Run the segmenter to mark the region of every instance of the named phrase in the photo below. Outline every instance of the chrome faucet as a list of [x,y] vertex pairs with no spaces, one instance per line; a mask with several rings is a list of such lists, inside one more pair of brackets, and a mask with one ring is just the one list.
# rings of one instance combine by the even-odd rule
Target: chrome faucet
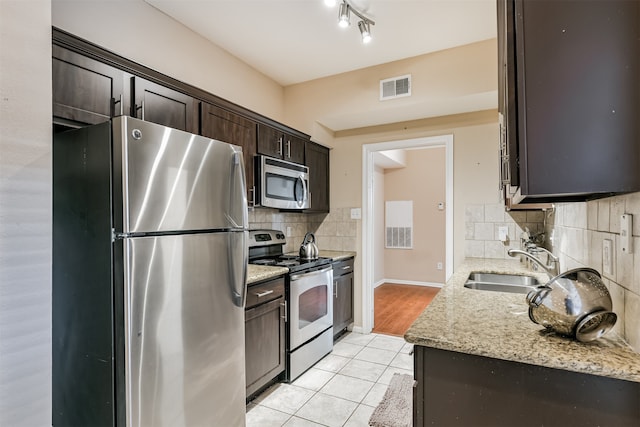
[[[529,260],[533,262],[544,269],[551,279],[559,274],[559,259],[549,251],[547,249],[537,246],[533,247],[528,247],[528,251],[517,249],[511,249],[507,252],[509,256],[514,257],[518,255],[523,255]],[[548,256],[548,260],[549,264],[544,263],[533,253],[538,253],[540,252],[545,252]]]

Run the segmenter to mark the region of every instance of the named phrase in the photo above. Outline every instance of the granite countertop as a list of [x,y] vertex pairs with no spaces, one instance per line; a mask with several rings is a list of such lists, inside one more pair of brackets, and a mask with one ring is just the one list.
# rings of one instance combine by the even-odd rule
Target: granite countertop
[[528,316],[528,307],[524,294],[516,294],[468,289],[463,286],[471,271],[497,272],[536,275],[544,282],[548,281],[546,274],[537,274],[528,270],[516,260],[482,259],[467,259],[454,274],[405,334],[405,340],[416,345],[560,369],[636,382],[640,382],[640,354],[636,352],[615,332],[611,331],[599,339],[586,343],[560,336],[531,321]]
[[287,274],[289,270],[285,267],[269,266],[265,266],[250,264],[248,264],[247,277],[246,284],[250,284],[278,277]]
[[[283,275],[288,273],[288,269],[284,267],[270,266],[263,266],[251,264],[248,264],[247,279],[247,284],[251,284]],[[356,256],[356,252],[346,251],[334,251],[320,250],[320,257],[330,258],[334,261],[344,260]],[[287,254],[297,255],[297,253],[292,252]]]
[[356,256],[356,252],[348,251],[343,251],[323,250],[319,250],[319,256],[321,257],[330,258],[334,261],[339,261],[347,259]]
[[[351,257],[355,257],[358,253],[351,251],[345,251],[325,250],[319,249],[319,257],[329,258],[333,261],[338,261],[346,259]],[[285,255],[298,255],[298,252],[289,252]]]

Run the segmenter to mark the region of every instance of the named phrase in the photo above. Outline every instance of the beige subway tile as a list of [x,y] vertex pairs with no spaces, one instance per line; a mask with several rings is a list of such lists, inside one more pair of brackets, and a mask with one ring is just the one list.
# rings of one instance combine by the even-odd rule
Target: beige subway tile
[[625,197],[625,212],[634,215],[632,227],[634,236],[640,236],[640,192],[630,194]]
[[341,250],[346,251],[356,251],[357,249],[357,241],[355,237],[343,237],[341,238],[342,242],[342,246]]
[[616,283],[605,279],[605,282],[609,291],[612,301],[612,311],[617,315],[617,319],[616,324],[614,327],[614,331],[623,336],[625,335],[625,324],[624,320],[625,316],[625,289]]
[[493,258],[504,259],[506,256],[506,246],[502,242],[498,241],[485,241],[485,245],[484,252],[486,258]]
[[620,237],[617,235],[612,235],[616,237],[614,241],[616,258],[616,282],[627,289],[631,289],[634,279],[634,255],[632,254],[622,253],[620,246]]
[[484,205],[467,205],[465,209],[465,222],[484,222]]
[[465,243],[465,257],[476,258],[485,258],[484,250],[485,244],[484,246],[484,241],[478,241],[467,240]]
[[609,231],[613,233],[620,233],[620,218],[623,213],[624,215],[625,203],[623,197],[618,196],[610,199],[610,219],[609,217],[610,226]]
[[598,223],[597,230],[600,231],[608,232],[609,230],[610,208],[610,204],[608,199],[598,200]]
[[474,223],[474,240],[493,240],[494,232],[492,223]]
[[476,224],[467,222],[466,224],[465,222],[465,239],[468,240],[472,240],[474,239],[474,235],[475,225]]
[[505,208],[503,204],[488,204],[484,206],[484,222],[504,222],[505,214]]
[[596,270],[602,274],[602,252],[603,242],[605,234],[600,232],[594,231],[588,231],[588,235],[587,242],[589,254],[588,257],[588,266]]
[[640,237],[633,237],[633,261],[634,279],[629,289],[636,294],[640,295]]
[[640,295],[627,290],[625,293],[625,308],[624,319],[625,337],[627,341],[636,352],[640,352],[640,327],[637,325],[640,325]]
[[590,201],[586,203],[587,207],[587,228],[590,230],[597,230],[598,222],[598,201]]
[[570,227],[586,229],[587,227],[587,208],[586,203],[569,203],[564,205],[564,217],[563,221],[566,226]]

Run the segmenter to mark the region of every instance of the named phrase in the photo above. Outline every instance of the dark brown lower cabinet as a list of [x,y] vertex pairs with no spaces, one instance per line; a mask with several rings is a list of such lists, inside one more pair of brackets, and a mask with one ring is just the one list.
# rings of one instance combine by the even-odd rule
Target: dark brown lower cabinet
[[413,426],[582,426],[640,426],[640,383],[497,359],[414,345],[414,377],[416,381],[414,388]]
[[353,270],[354,258],[352,257],[346,260],[335,261],[333,264],[333,272],[334,278],[333,289],[334,293],[333,304],[333,330],[334,338],[342,334],[346,329],[354,320],[353,305],[353,298],[354,276]]
[[280,278],[251,286],[247,290],[247,308],[245,312],[245,352],[246,374],[246,395],[248,401],[257,392],[284,373],[286,360],[285,347],[285,318],[286,308],[284,302],[284,279]]

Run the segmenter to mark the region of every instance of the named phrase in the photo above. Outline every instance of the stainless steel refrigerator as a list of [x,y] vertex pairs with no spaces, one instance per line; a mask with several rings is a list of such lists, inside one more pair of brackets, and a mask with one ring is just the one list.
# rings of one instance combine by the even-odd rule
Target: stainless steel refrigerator
[[130,426],[243,426],[245,422],[244,308],[247,255],[247,207],[243,158],[239,147],[128,117],[119,117],[101,124],[54,135],[53,149],[53,425]]

